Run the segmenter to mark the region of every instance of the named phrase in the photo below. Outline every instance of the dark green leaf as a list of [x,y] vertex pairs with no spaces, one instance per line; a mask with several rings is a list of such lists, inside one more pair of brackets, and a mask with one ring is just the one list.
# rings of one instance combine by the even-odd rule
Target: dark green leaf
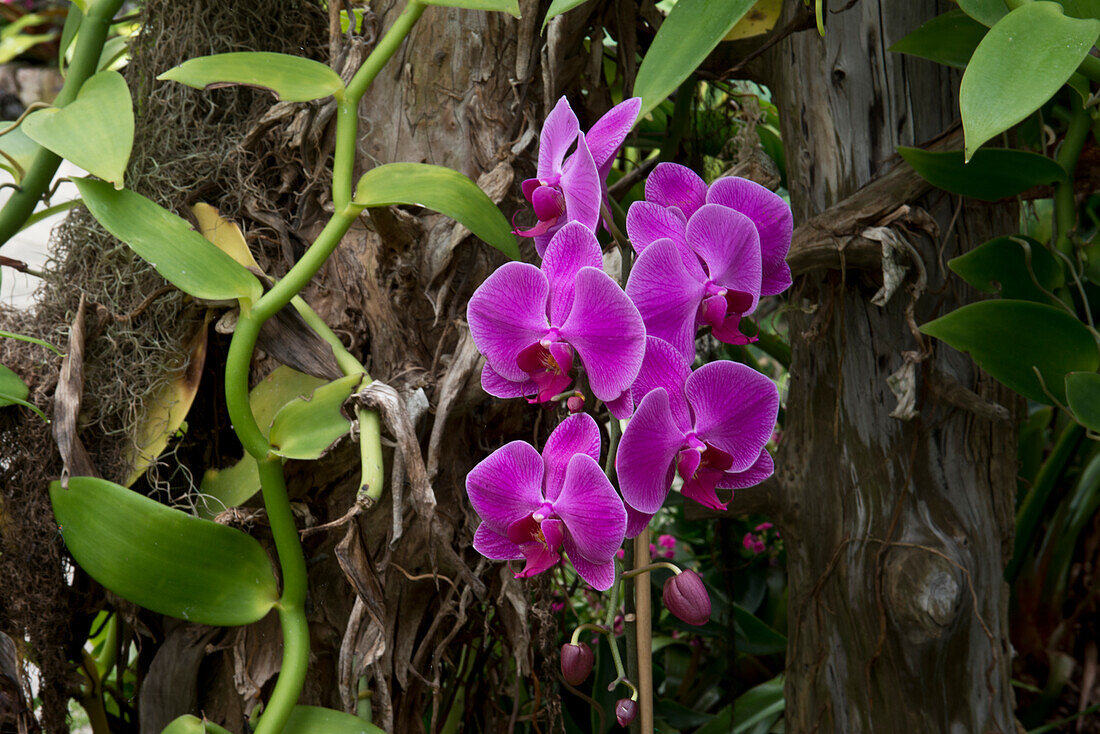
[[470,179],[457,171],[434,165],[414,163],[394,163],[376,167],[363,175],[357,185],[353,204],[365,207],[385,206],[398,204],[422,206],[442,213],[458,221],[483,240],[513,259],[519,260],[518,246],[508,221],[486,194]]
[[267,89],[275,93],[282,101],[301,102],[327,97],[345,89],[342,80],[331,68],[319,62],[302,57],[270,52],[234,52],[191,59],[161,74],[157,79],[176,81],[195,88],[213,88],[238,84]]
[[992,27],[973,54],[960,85],[960,110],[963,123],[967,156],[972,156],[981,144],[1018,123],[1050,99],[1075,71],[1100,36],[1100,20],[1074,18],[1064,15],[1061,6],[1052,2],[1039,1],[1023,5],[1015,9]]
[[734,734],[739,734],[750,731],[756,724],[769,717],[778,716],[785,708],[784,685],[784,678],[782,674],[772,679],[756,686],[738,697],[734,703],[733,720],[736,724],[733,730]]
[[919,57],[960,69],[965,68],[976,48],[988,30],[986,26],[966,15],[963,11],[957,9],[935,17],[891,46],[889,51]]
[[341,411],[343,404],[362,380],[362,376],[353,374],[317,388],[309,398],[296,398],[282,407],[275,416],[269,435],[273,452],[287,458],[312,460],[319,458],[326,450],[349,431],[351,424]]
[[1074,372],[1066,376],[1066,389],[1067,403],[1078,421],[1092,432],[1100,432],[1100,374],[1093,372]]
[[1066,15],[1072,16],[1078,18],[1091,18],[1100,19],[1100,0],[1059,0],[1065,11]]
[[959,7],[969,16],[987,26],[992,26],[1009,12],[1004,0],[958,0]]
[[278,588],[269,559],[259,542],[239,530],[188,515],[106,480],[88,477],[72,477],[66,490],[57,481],[50,484],[50,496],[61,535],[77,563],[100,584],[119,595],[153,611],[197,623],[223,626],[248,624],[264,617],[278,599]]
[[1059,182],[1066,180],[1066,173],[1059,163],[1045,156],[1025,151],[999,148],[986,148],[977,151],[968,162],[964,162],[964,151],[929,152],[918,148],[898,147],[899,154],[923,178],[936,187],[959,195],[989,201],[1014,196],[1035,186]]
[[16,404],[20,404],[25,401],[29,394],[29,390],[27,386],[19,376],[9,368],[0,363],[0,407]]
[[546,24],[555,17],[564,13],[588,1],[589,0],[553,0],[549,8],[543,21],[542,27],[545,28]]
[[677,730],[693,727],[697,727],[714,719],[716,715],[703,712],[695,711],[672,699],[662,698],[655,703],[655,715]]
[[295,706],[281,734],[385,734],[382,729],[356,716],[330,709],[312,706]]
[[[1061,403],[1065,402],[1065,374],[1076,371],[1094,372],[1100,364],[1100,357],[1092,332],[1076,318],[1060,308],[1034,302],[1001,299],[970,304],[922,326],[921,331],[971,355],[975,362],[993,377],[1027,398],[1046,404],[1052,404],[1042,385]],[[1037,368],[1042,377],[1042,384],[1032,367]]]
[[478,10],[505,12],[517,18],[521,17],[518,0],[424,0],[425,4],[449,7],[454,7]]
[[656,34],[639,68],[634,88],[634,94],[643,98],[640,118],[646,115],[666,98],[696,69],[732,28],[755,4],[755,0],[678,0]]
[[737,649],[741,652],[757,655],[777,654],[786,651],[787,641],[786,637],[740,606],[732,604],[737,635]]
[[129,190],[116,191],[106,183],[89,179],[74,179],[89,211],[111,234],[128,245],[176,287],[198,298],[217,300],[244,298],[254,302],[262,295],[262,286],[255,276],[192,228],[186,221],[144,197]]
[[997,293],[1007,299],[1026,300],[1049,304],[1056,303],[1050,293],[1064,284],[1064,276],[1061,264],[1042,244],[1028,237],[1022,235],[1002,237],[991,240],[971,251],[948,262],[949,268],[975,288],[988,293]]

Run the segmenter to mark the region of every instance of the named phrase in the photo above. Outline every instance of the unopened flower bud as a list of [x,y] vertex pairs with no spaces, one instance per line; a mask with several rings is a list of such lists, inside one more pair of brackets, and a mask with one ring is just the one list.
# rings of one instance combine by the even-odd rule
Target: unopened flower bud
[[705,624],[709,620],[711,611],[711,602],[702,579],[692,569],[686,569],[679,574],[672,577],[665,583],[663,591],[663,600],[665,607],[677,617],[688,624],[697,626]]
[[637,714],[638,708],[637,702],[631,699],[625,698],[617,702],[615,711],[618,724],[623,727],[628,726],[635,718]]
[[593,667],[594,655],[591,648],[581,642],[580,644],[564,644],[561,649],[561,668],[564,679],[571,685],[576,686],[580,684],[587,678]]
[[571,414],[582,412],[584,409],[584,397],[579,394],[575,394],[567,399],[566,404],[568,409]]

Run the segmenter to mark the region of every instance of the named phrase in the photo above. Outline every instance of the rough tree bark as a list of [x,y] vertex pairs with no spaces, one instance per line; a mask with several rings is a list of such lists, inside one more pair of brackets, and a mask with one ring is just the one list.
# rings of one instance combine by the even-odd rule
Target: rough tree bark
[[[929,0],[905,3],[866,0],[828,8],[825,38],[812,31],[795,34],[778,45],[770,61],[786,147],[791,197],[798,231],[791,256],[797,273],[788,316],[793,356],[786,428],[778,461],[776,500],[788,555],[790,607],[787,690],[787,732],[1015,732],[1007,619],[1008,590],[1001,573],[1012,549],[1016,433],[1010,415],[1015,398],[979,372],[964,355],[920,336],[914,327],[969,301],[974,296],[945,270],[944,261],[1014,227],[1009,207],[972,206],[922,186],[894,153],[897,145],[923,145],[957,125],[958,75],[944,67],[886,52],[892,43],[949,5]],[[892,270],[891,261],[909,270],[884,307],[871,301]],[[892,170],[892,177],[869,196],[844,200]],[[908,418],[890,386],[892,376],[916,413]],[[789,17],[802,3],[788,2]]]

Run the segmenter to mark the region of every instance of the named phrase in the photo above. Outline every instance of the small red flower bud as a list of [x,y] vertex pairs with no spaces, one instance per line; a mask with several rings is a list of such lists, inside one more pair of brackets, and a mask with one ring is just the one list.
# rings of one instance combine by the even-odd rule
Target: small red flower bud
[[594,655],[591,649],[583,643],[578,644],[564,644],[561,649],[561,668],[564,679],[571,685],[576,686],[580,684],[587,678],[593,667]]
[[583,412],[584,408],[584,396],[576,394],[569,397],[566,402],[568,410],[572,414]]
[[616,718],[619,725],[626,728],[635,718],[637,714],[638,708],[637,702],[631,699],[624,698],[619,700],[616,705]]
[[711,611],[711,602],[702,579],[692,569],[686,569],[679,574],[669,579],[665,584],[663,590],[663,600],[666,608],[680,619],[689,624],[698,626],[704,624],[709,620]]

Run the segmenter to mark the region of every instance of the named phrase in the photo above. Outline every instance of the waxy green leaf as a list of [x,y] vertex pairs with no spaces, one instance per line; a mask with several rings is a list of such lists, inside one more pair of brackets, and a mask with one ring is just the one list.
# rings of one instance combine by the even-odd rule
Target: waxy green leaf
[[965,68],[976,48],[987,32],[987,27],[960,10],[956,9],[933,18],[891,46],[888,51],[919,57],[960,69]]
[[[19,183],[40,148],[37,144],[26,135],[21,125],[0,137],[0,149],[5,155],[0,155],[0,168],[10,173],[16,183]],[[9,122],[0,122],[0,129],[7,128],[13,123]]]
[[996,238],[948,262],[948,267],[972,286],[987,293],[997,293],[1007,299],[1024,300],[1057,305],[1051,293],[1064,284],[1064,274],[1061,264],[1041,243],[1026,236],[1019,235]]
[[999,148],[985,148],[977,151],[968,162],[964,162],[964,151],[929,152],[918,148],[898,147],[898,153],[923,178],[936,187],[956,194],[986,201],[993,201],[1014,196],[1035,186],[1057,183],[1066,180],[1066,173],[1060,164],[1048,157],[1027,151]]
[[1075,18],[1064,15],[1062,7],[1055,2],[1037,1],[1016,8],[993,26],[975,50],[960,85],[960,110],[964,129],[966,153],[968,160],[983,142],[1015,125],[1048,101],[1069,79],[1095,43],[1100,32],[1100,20]]
[[238,530],[188,515],[106,480],[89,477],[72,477],[66,490],[59,481],[50,484],[50,497],[61,535],[77,563],[105,588],[149,610],[198,623],[222,626],[250,624],[265,616],[278,599],[278,586],[268,557],[258,541]]
[[25,401],[29,394],[29,390],[27,385],[23,381],[14,371],[0,363],[0,407],[16,404],[21,404]]
[[517,18],[521,16],[518,0],[423,0],[426,4],[447,7],[453,7],[477,10],[505,12]]
[[1067,403],[1079,423],[1094,432],[1100,432],[1100,374],[1093,372],[1074,372],[1067,375],[1065,381]]
[[968,15],[986,26],[992,26],[1009,12],[1004,0],[958,0],[959,8]]
[[89,211],[111,234],[128,245],[172,284],[194,297],[212,300],[243,299],[254,302],[263,294],[262,285],[256,277],[196,231],[184,220],[143,196],[128,190],[116,191],[106,183],[87,179],[74,179]]
[[341,413],[343,404],[362,380],[362,375],[350,375],[317,388],[309,398],[298,398],[284,405],[275,416],[268,436],[274,453],[287,458],[312,460],[319,458],[325,451],[349,431],[352,423]]
[[94,175],[115,184],[116,188],[122,188],[124,176],[133,144],[134,126],[132,99],[127,84],[117,71],[102,71],[89,78],[81,88],[75,100],[63,108],[52,108],[32,113],[20,126],[29,138]]
[[319,707],[296,705],[282,730],[283,734],[385,734],[382,729],[362,719],[340,711]]
[[474,182],[459,172],[440,166],[416,163],[394,163],[376,167],[363,175],[357,184],[353,205],[371,207],[401,204],[421,206],[440,212],[460,222],[474,234],[512,259],[519,260],[519,250],[512,228],[500,210]]
[[283,101],[298,102],[324,98],[342,91],[345,87],[338,74],[322,63],[302,57],[270,52],[234,52],[191,59],[161,74],[157,79],[176,81],[195,88],[206,89],[234,85],[243,85],[271,90]]
[[751,9],[756,0],[678,0],[656,34],[639,68],[634,88],[634,96],[641,96],[643,100],[639,118],[644,117],[674,91],[703,61],[740,19]]
[[[971,355],[976,363],[993,377],[1027,398],[1046,404],[1053,404],[1048,392],[1059,402],[1065,403],[1065,377],[1067,373],[1079,371],[1094,372],[1100,364],[1100,356],[1092,332],[1076,318],[1060,308],[1035,302],[1000,299],[969,304],[920,327],[921,331]],[[1043,377],[1041,383],[1033,368]]]
[[200,719],[192,715],[184,715],[170,722],[161,732],[161,734],[230,734],[230,732],[224,728],[211,722]]
[[550,5],[542,24],[542,28],[545,28],[546,24],[555,17],[564,13],[588,1],[589,0],[553,0]]

